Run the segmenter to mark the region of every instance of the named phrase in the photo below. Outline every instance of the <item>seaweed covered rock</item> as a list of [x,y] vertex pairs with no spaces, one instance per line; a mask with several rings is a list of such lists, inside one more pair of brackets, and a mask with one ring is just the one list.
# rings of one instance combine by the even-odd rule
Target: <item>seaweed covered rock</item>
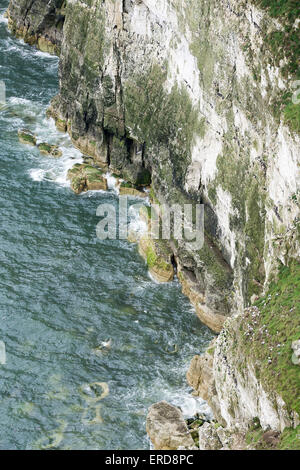
[[52,145],[45,142],[43,142],[37,145],[41,153],[45,155],[51,156],[57,158],[61,157],[62,156],[62,152],[57,145]]
[[21,143],[33,146],[36,146],[36,136],[30,131],[26,129],[19,129],[18,134],[19,140]]
[[76,194],[79,194],[91,190],[102,190],[106,191],[108,188],[107,181],[102,170],[88,164],[76,164],[73,168],[68,171],[68,178],[71,182],[71,187]]
[[146,260],[150,273],[156,281],[164,283],[173,280],[175,272],[174,267],[172,263],[172,258],[173,254],[169,246],[167,241],[163,240],[156,240],[151,238],[148,234],[143,235],[139,242],[139,252],[144,259]]

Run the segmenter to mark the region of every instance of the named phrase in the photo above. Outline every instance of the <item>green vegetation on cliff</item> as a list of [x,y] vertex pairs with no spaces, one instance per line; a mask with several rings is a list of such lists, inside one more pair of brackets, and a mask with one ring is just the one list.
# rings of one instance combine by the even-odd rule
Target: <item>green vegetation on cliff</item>
[[[245,253],[243,244],[235,246],[242,256],[247,257],[249,261],[245,273],[248,279],[247,296],[249,300],[253,294],[261,294],[265,276],[263,257],[265,230],[265,200],[266,196],[264,188],[266,183],[264,169],[263,165],[256,163],[251,163],[249,155],[241,155],[239,160],[235,158],[238,150],[233,143],[224,145],[224,152],[218,156],[217,163],[218,172],[214,181],[210,183],[208,192],[210,198],[214,205],[217,204],[217,197],[215,188],[220,186],[231,195],[231,200],[233,211],[230,217],[230,225],[235,231],[243,233],[246,241],[246,248]],[[246,265],[245,260],[242,260],[243,265]]]
[[264,431],[261,427],[258,421],[254,420],[255,423],[247,433],[246,436],[246,443],[252,448],[259,450],[300,450],[300,441],[299,437],[300,433],[300,424],[295,429],[291,428],[286,428],[280,435],[280,433]]
[[256,302],[255,306],[247,309],[240,328],[241,336],[245,358],[250,358],[255,367],[257,377],[261,382],[263,386],[271,395],[275,393],[280,395],[286,404],[288,411],[296,411],[300,416],[300,400],[299,396],[300,382],[300,365],[294,365],[291,360],[292,354],[291,345],[293,341],[300,339],[300,264],[295,260],[289,267],[281,266],[278,276],[278,281],[271,284],[267,295]]
[[[296,21],[300,19],[300,2],[297,0],[252,0],[253,3],[262,8],[266,9],[271,16],[279,20],[282,25],[282,29],[269,33],[265,32],[265,41],[266,45],[271,51],[275,65],[279,66],[281,60],[286,61],[282,68],[282,72],[285,77],[294,77],[295,80],[300,78],[300,23]],[[280,110],[283,108],[285,120],[293,130],[300,133],[300,104],[295,104],[291,102],[292,91],[282,96],[281,103],[276,103]]]
[[169,149],[171,159],[177,179],[184,179],[185,173],[190,161],[191,148],[195,134],[199,130],[200,124],[197,110],[194,108],[188,93],[185,88],[174,85],[170,93],[165,89],[165,85],[167,78],[167,70],[155,63],[148,72],[143,74],[138,74],[126,83],[124,93],[125,119],[126,127],[131,129],[133,135],[141,142],[145,142],[149,146],[164,146]]

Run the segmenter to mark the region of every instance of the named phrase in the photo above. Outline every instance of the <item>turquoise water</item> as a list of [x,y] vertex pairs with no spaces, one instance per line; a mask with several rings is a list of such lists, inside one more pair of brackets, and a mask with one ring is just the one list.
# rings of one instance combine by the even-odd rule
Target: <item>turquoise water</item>
[[[199,322],[187,299],[182,295],[177,281],[160,286],[150,279],[144,262],[138,254],[136,246],[124,241],[102,241],[96,238],[97,208],[101,202],[118,203],[115,192],[89,192],[80,197],[73,194],[66,181],[66,170],[82,157],[72,146],[67,135],[59,133],[52,122],[45,119],[45,109],[58,89],[57,72],[58,60],[29,47],[9,34],[3,14],[8,1],[0,1],[0,79],[6,83],[8,104],[0,112],[0,205],[1,209],[0,252],[0,338],[6,345],[6,363],[0,366],[0,449],[148,449],[149,445],[145,430],[145,421],[148,407],[154,402],[164,399],[181,406],[186,415],[205,407],[202,401],[190,397],[185,378],[186,370],[193,355],[202,351],[212,336],[211,332]],[[24,126],[35,132],[39,139],[59,144],[65,153],[60,160],[43,157],[36,148],[24,146],[18,142],[17,130]],[[112,338],[111,348],[106,351],[95,350],[103,341]],[[172,354],[174,344],[178,344],[178,353]],[[87,384],[100,383],[92,388]]]

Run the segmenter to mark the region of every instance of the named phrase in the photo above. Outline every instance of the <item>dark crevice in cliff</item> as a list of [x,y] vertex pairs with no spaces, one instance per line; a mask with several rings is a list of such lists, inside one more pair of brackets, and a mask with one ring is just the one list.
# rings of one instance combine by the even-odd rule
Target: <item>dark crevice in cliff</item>
[[29,4],[25,11],[24,16],[24,24],[25,26],[25,21],[35,1],[36,0],[32,0]]

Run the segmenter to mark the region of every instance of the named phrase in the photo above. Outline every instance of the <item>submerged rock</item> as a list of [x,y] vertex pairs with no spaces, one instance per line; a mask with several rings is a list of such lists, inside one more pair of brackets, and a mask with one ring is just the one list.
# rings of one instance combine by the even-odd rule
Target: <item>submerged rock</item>
[[151,406],[147,416],[146,429],[155,450],[176,450],[180,447],[184,447],[188,449],[195,449],[193,438],[191,436],[181,411],[176,407],[164,401],[162,401]]
[[62,152],[59,148],[58,146],[49,144],[44,142],[43,142],[39,144],[38,147],[41,153],[47,155],[58,158],[62,156]]
[[36,136],[30,131],[26,129],[19,129],[18,133],[19,141],[24,144],[35,146],[36,146]]
[[88,164],[76,164],[73,168],[68,171],[67,177],[71,182],[71,187],[76,194],[79,194],[91,190],[102,190],[106,191],[108,188],[107,180],[105,179],[104,174],[102,170]]

